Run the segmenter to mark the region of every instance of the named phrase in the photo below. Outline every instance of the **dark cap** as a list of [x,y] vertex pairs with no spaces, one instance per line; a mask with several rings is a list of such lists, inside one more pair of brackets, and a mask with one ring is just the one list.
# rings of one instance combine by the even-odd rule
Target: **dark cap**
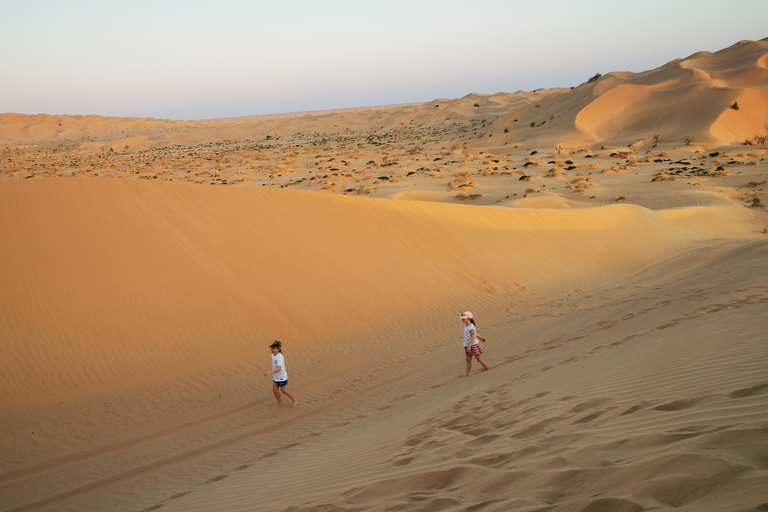
[[270,345],[269,348],[274,348],[281,349],[281,343],[280,341],[276,341]]

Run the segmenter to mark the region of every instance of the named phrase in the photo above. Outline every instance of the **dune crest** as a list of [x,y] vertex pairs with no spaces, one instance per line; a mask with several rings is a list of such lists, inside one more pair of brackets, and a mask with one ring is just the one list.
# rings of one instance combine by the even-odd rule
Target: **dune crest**
[[[756,42],[743,42],[716,53],[697,54],[681,61],[676,61],[657,69],[620,78],[615,76],[605,85],[606,78],[599,79],[593,89],[599,96],[576,116],[576,125],[599,139],[630,134],[647,137],[655,133],[663,133],[668,137],[680,138],[694,136],[710,143],[727,144],[741,142],[751,137],[768,131],[768,117],[766,106],[768,99],[768,72],[761,63],[768,52],[768,39]],[[736,101],[742,108],[735,110],[729,107]]]

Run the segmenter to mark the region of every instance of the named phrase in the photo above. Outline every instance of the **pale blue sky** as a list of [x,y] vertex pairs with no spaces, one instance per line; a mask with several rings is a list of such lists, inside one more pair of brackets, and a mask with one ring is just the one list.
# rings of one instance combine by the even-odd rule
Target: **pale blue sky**
[[617,0],[548,1],[454,0],[329,1],[161,0],[134,0],[117,2],[105,0],[0,0],[0,112],[64,114],[200,119],[427,101],[437,98],[457,98],[471,92],[491,93],[577,85],[598,72],[647,70],[700,50],[716,51],[742,40],[768,38],[768,0],[743,0],[737,3],[711,0],[679,0],[628,2]]

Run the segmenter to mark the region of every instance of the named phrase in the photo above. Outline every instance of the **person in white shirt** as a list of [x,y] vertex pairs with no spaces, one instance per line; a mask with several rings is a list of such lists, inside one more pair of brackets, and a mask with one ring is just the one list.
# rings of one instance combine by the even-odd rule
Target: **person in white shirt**
[[476,327],[472,313],[468,311],[463,313],[460,317],[464,324],[464,349],[466,360],[466,378],[470,375],[473,355],[484,368],[484,370],[489,370],[489,366],[482,359],[481,355],[484,351],[480,344],[480,340],[484,341],[486,340],[477,334]]
[[298,401],[287,389],[288,378],[283,355],[281,351],[281,341],[275,341],[270,347],[272,354],[272,371],[264,374],[266,376],[272,376],[273,380],[273,391],[278,402],[278,407],[283,407],[281,392],[287,396],[292,400],[292,407],[298,406]]

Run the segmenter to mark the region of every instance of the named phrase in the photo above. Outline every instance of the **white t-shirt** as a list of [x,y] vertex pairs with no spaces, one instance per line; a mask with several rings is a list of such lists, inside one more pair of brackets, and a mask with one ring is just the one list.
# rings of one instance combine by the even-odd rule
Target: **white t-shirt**
[[464,347],[468,347],[472,339],[472,335],[471,331],[474,330],[476,335],[475,340],[473,344],[479,344],[479,339],[477,338],[477,334],[475,325],[470,323],[464,327]]
[[277,370],[279,366],[282,369],[278,372],[273,374],[273,380],[277,382],[283,381],[287,380],[287,373],[282,352],[272,356],[272,371]]

